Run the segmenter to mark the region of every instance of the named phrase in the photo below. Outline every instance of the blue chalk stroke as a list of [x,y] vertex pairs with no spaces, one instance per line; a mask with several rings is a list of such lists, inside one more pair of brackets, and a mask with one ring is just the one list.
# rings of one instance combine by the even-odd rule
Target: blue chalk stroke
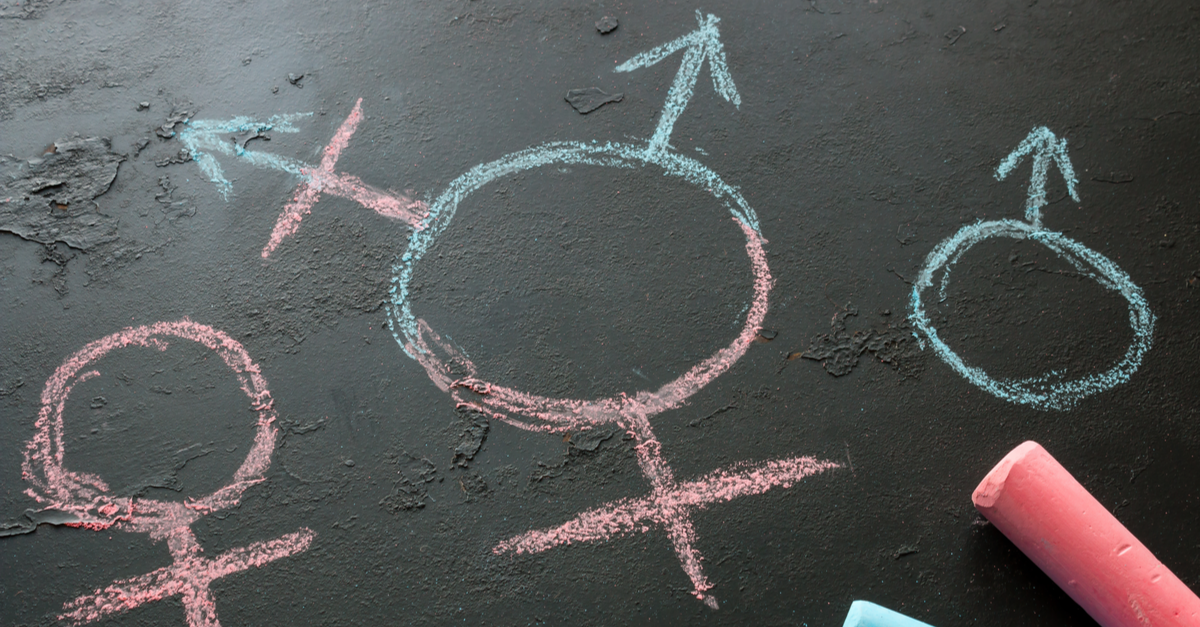
[[292,123],[302,118],[309,117],[313,113],[298,113],[271,116],[266,122],[256,121],[244,115],[227,120],[192,120],[185,123],[183,130],[178,133],[178,138],[184,145],[192,158],[215,185],[226,200],[233,186],[225,177],[221,166],[211,153],[216,152],[245,160],[257,167],[279,170],[303,177],[301,168],[309,167],[298,161],[265,152],[247,150],[232,139],[233,135],[255,132],[260,133],[271,131],[287,133],[295,133],[299,131]]
[[726,64],[724,48],[719,38],[718,24],[721,20],[711,13],[705,16],[697,9],[696,16],[699,26],[697,30],[646,52],[637,55],[615,68],[615,72],[628,72],[653,65],[682,49],[686,49],[682,62],[670,89],[656,130],[646,149],[648,153],[660,153],[666,150],[675,122],[690,101],[703,63],[708,61],[715,91],[736,107],[740,107],[740,98]]
[[925,623],[899,613],[867,601],[858,600],[853,602],[845,621],[842,627],[933,627]]
[[1058,167],[1067,185],[1070,197],[1077,202],[1081,201],[1076,190],[1077,179],[1067,153],[1067,141],[1056,137],[1047,127],[1036,127],[1018,147],[1001,162],[995,175],[997,180],[1004,180],[1019,164],[1024,157],[1034,153],[1032,172],[1026,210],[1026,220],[1037,227],[1041,225],[1041,207],[1047,204],[1045,190],[1046,180],[1051,160]]
[[[994,176],[1003,181],[1019,164],[1023,158],[1032,154],[1032,172],[1024,222],[1010,219],[982,222],[966,226],[934,248],[913,285],[910,318],[917,339],[924,346],[923,334],[939,357],[970,382],[1002,399],[1044,410],[1068,410],[1085,397],[1110,389],[1129,380],[1138,369],[1152,345],[1155,318],[1139,286],[1112,260],[1061,233],[1043,229],[1041,208],[1047,204],[1045,186],[1050,163],[1056,164],[1065,179],[1069,195],[1078,202],[1075,173],[1068,156],[1066,139],[1057,138],[1047,127],[1036,127],[1017,148],[1002,161]],[[1123,357],[1108,370],[1074,380],[1066,380],[1056,371],[1025,379],[995,379],[979,367],[968,364],[943,341],[925,311],[921,293],[932,286],[936,274],[940,272],[939,303],[946,300],[946,288],[952,268],[967,250],[982,241],[998,237],[1038,242],[1055,252],[1083,275],[1126,298],[1129,308],[1128,318],[1134,336]]]
[[717,26],[720,20],[712,14],[705,16],[697,11],[696,16],[700,26],[697,30],[634,57],[615,68],[615,72],[626,72],[653,65],[682,49],[687,49],[668,95],[654,134],[646,145],[611,142],[557,141],[511,153],[494,161],[476,166],[451,182],[448,189],[430,203],[428,216],[410,237],[407,250],[394,268],[390,293],[388,325],[397,343],[412,358],[406,344],[419,345],[418,322],[411,309],[409,287],[416,266],[454,217],[460,201],[487,184],[501,177],[548,165],[590,165],[627,169],[648,168],[661,171],[663,176],[679,178],[707,191],[722,202],[733,217],[761,234],[757,215],[737,189],[724,181],[713,171],[694,159],[670,150],[669,141],[674,123],[690,102],[703,62],[708,61],[716,92],[737,107],[741,101],[726,64]]

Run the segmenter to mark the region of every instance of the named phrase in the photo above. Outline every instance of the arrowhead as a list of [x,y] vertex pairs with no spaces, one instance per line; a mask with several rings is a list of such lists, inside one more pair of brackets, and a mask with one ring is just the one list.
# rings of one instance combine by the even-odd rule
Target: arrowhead
[[698,29],[649,51],[637,55],[615,68],[615,72],[628,72],[653,65],[684,48],[693,48],[708,62],[715,90],[728,101],[740,108],[740,97],[727,67],[723,45],[720,40],[717,25],[721,20],[711,13],[705,16],[697,9],[696,15],[699,25]]
[[1068,155],[1066,139],[1057,137],[1045,126],[1034,128],[1018,147],[1001,162],[996,171],[995,176],[997,180],[1004,180],[1020,163],[1025,156],[1033,154],[1032,172],[1026,209],[1027,217],[1036,224],[1040,222],[1040,208],[1046,204],[1045,191],[1046,180],[1051,160],[1057,165],[1067,185],[1069,195],[1077,202],[1080,200],[1076,190],[1077,179]]
[[249,151],[229,138],[230,135],[271,131],[294,133],[300,131],[291,123],[301,118],[311,116],[311,113],[274,115],[265,122],[256,121],[244,116],[222,121],[214,120],[191,120],[177,135],[193,158],[226,199],[233,186],[224,176],[222,168],[212,153],[220,153],[245,159],[261,167],[271,167],[299,174],[299,166],[287,159],[266,153]]

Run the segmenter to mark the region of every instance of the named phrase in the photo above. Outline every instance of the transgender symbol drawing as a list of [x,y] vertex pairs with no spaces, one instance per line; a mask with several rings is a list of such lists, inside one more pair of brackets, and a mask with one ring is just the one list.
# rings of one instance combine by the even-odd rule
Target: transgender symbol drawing
[[[915,330],[928,339],[939,356],[957,372],[974,384],[1000,398],[1044,410],[1066,410],[1085,397],[1107,390],[1127,381],[1136,372],[1152,343],[1155,318],[1141,290],[1124,271],[1108,258],[1059,232],[1049,231],[1042,226],[1041,208],[1047,204],[1045,186],[1050,163],[1056,164],[1066,182],[1069,196],[1077,202],[1076,179],[1067,151],[1067,140],[1057,138],[1047,127],[1037,127],[1001,162],[995,174],[998,180],[1006,179],[1023,158],[1032,154],[1032,173],[1024,222],[1010,219],[982,222],[966,226],[934,248],[913,285],[910,318]],[[1072,265],[1080,274],[1121,295],[1128,303],[1128,320],[1134,335],[1122,358],[1108,370],[1074,380],[1065,380],[1055,372],[1027,379],[995,379],[979,367],[968,364],[943,341],[925,311],[921,293],[932,286],[936,273],[941,272],[939,296],[944,302],[951,269],[966,251],[981,241],[997,237],[1026,239],[1043,244]]]
[[[181,596],[189,627],[219,627],[214,599],[209,586],[213,580],[305,551],[316,535],[306,528],[269,541],[253,543],[208,559],[190,527],[202,516],[238,505],[247,488],[264,480],[277,437],[276,414],[267,383],[243,346],[225,333],[187,319],[127,329],[91,343],[66,359],[48,380],[42,394],[42,407],[35,425],[37,432],[26,446],[23,475],[31,486],[26,493],[47,507],[75,517],[72,526],[98,530],[114,528],[131,533],[148,533],[152,542],[166,541],[173,564],[140,576],[119,580],[66,603],[58,619],[82,624],[172,596]],[[172,338],[193,341],[215,352],[234,373],[257,416],[254,444],[229,485],[205,497],[188,499],[182,503],[112,496],[106,483],[96,475],[68,470],[64,465],[63,409],[73,387],[100,374],[89,366],[115,349],[137,346],[166,351]]]
[[[663,457],[660,444],[651,427],[650,418],[684,404],[687,399],[731,367],[747,352],[766,314],[772,281],[756,214],[739,192],[706,166],[671,149],[668,143],[674,123],[692,96],[703,63],[708,62],[716,92],[738,107],[740,98],[726,66],[715,16],[698,14],[698,30],[635,57],[616,68],[619,73],[650,66],[683,49],[683,58],[652,138],[645,144],[560,141],[522,150],[478,166],[455,179],[428,207],[428,215],[415,227],[406,252],[395,268],[389,312],[389,326],[404,352],[423,366],[434,383],[458,402],[525,430],[553,433],[587,429],[601,425],[617,425],[633,436],[639,467],[651,486],[648,496],[606,503],[557,527],[531,531],[503,541],[494,548],[496,554],[534,553],[577,542],[597,542],[658,527],[665,531],[697,598],[715,610],[719,606],[703,568],[691,516],[706,506],[793,485],[814,474],[839,466],[835,463],[804,457],[735,465],[690,481],[678,480]],[[469,356],[440,337],[425,320],[414,316],[408,294],[415,267],[451,221],[461,200],[497,178],[544,166],[575,164],[622,168],[650,168],[708,191],[728,209],[734,223],[742,231],[753,274],[753,296],[742,330],[730,344],[658,390],[593,400],[558,399],[534,395],[481,380]],[[458,378],[451,372],[468,374]]]

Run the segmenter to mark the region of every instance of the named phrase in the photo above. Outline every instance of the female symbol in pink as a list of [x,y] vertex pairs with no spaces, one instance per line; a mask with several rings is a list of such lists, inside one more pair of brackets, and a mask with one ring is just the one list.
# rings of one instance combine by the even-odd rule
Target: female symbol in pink
[[[776,487],[789,487],[812,475],[837,467],[835,463],[802,457],[723,468],[693,481],[679,481],[664,459],[650,423],[651,417],[678,407],[738,361],[748,350],[766,315],[772,281],[756,214],[739,192],[698,161],[672,150],[669,142],[672,126],[691,96],[703,62],[709,63],[717,92],[735,105],[741,102],[727,69],[715,16],[697,13],[698,30],[631,59],[616,69],[623,72],[656,63],[677,51],[686,50],[681,67],[671,88],[654,136],[644,144],[558,141],[519,151],[476,167],[454,180],[428,207],[428,218],[412,234],[407,251],[395,268],[388,320],[397,341],[408,355],[422,365],[433,382],[460,403],[520,428],[545,432],[576,431],[610,423],[624,429],[633,437],[639,466],[650,485],[650,495],[639,499],[624,499],[595,508],[558,527],[532,531],[501,542],[494,549],[494,553],[533,553],[575,542],[594,542],[658,527],[665,530],[698,599],[714,609],[719,607],[702,567],[691,515],[709,504],[762,493]],[[743,234],[753,276],[753,296],[743,328],[732,343],[657,390],[594,400],[558,399],[538,396],[480,380],[472,360],[413,314],[408,291],[416,265],[452,219],[461,200],[498,178],[545,166],[583,165],[648,170],[702,188],[723,204]]]
[[[272,399],[263,376],[242,345],[228,335],[208,326],[185,319],[124,330],[89,344],[65,360],[47,382],[42,394],[42,407],[35,425],[37,432],[26,446],[23,477],[31,486],[26,493],[47,507],[76,516],[72,526],[101,530],[115,527],[123,531],[149,534],[152,542],[166,541],[174,563],[141,576],[115,581],[102,589],[67,602],[59,619],[81,624],[173,596],[181,595],[189,627],[220,627],[210,584],[216,579],[307,550],[316,534],[306,528],[270,541],[253,543],[212,558],[205,557],[190,525],[206,514],[236,506],[247,488],[264,480],[278,433]],[[106,483],[96,475],[68,470],[64,465],[63,410],[73,387],[100,374],[89,366],[115,349],[136,346],[167,350],[170,338],[189,340],[214,351],[233,372],[258,415],[254,444],[231,484],[207,496],[179,503],[146,499],[113,497]]]

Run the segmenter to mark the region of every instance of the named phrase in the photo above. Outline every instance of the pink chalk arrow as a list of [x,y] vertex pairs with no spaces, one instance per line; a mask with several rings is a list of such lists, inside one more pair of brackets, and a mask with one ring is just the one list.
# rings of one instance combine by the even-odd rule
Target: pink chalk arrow
[[266,260],[283,240],[297,231],[304,216],[308,214],[323,193],[350,199],[386,217],[403,221],[416,228],[421,228],[421,222],[428,214],[428,207],[423,201],[415,200],[393,192],[387,192],[368,185],[352,175],[335,173],[333,169],[341,153],[348,145],[362,118],[361,98],[325,148],[321,163],[317,168],[302,167],[299,174],[306,179],[297,187],[292,200],[285,207],[277,220],[269,241],[260,254]]

